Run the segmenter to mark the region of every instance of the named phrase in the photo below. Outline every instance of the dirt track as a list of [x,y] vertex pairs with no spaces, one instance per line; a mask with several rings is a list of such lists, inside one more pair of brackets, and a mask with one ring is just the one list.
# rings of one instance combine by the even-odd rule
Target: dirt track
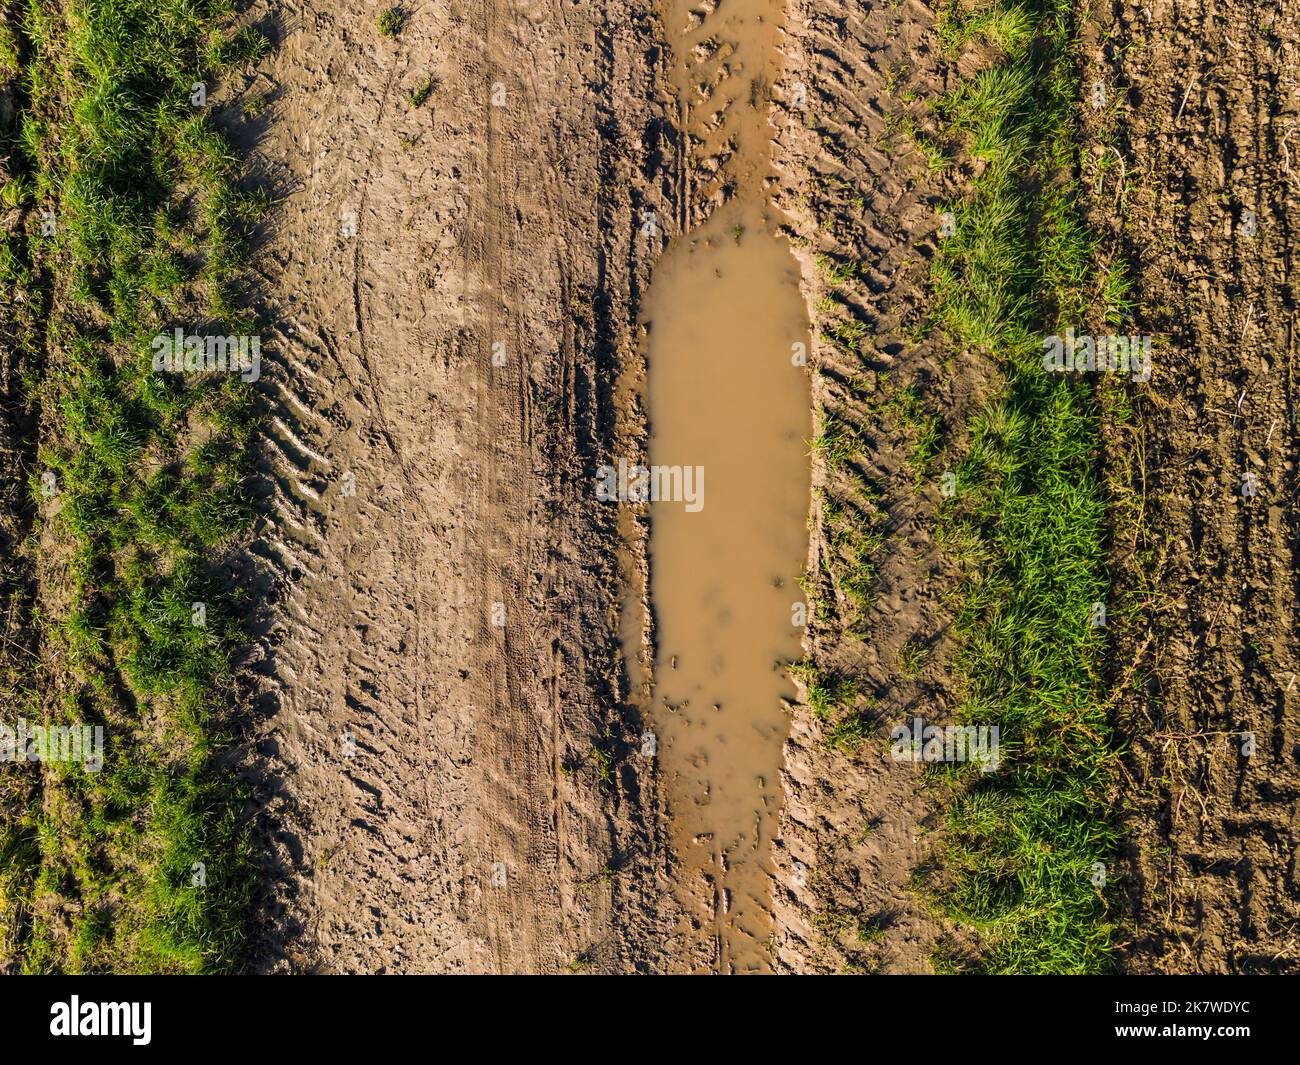
[[[394,42],[377,38],[370,15],[286,18],[276,51],[243,88],[242,98],[270,93],[267,113],[235,123],[283,201],[259,263],[267,291],[288,294],[264,309],[284,330],[267,387],[281,400],[265,460],[266,565],[279,590],[260,665],[268,695],[263,756],[272,893],[260,967],[356,971],[682,970],[698,945],[676,941],[667,837],[655,782],[635,755],[634,713],[619,732],[615,627],[617,530],[585,496],[595,455],[635,453],[642,445],[638,411],[613,384],[640,371],[631,324],[657,250],[635,237],[642,204],[656,211],[666,244],[679,217],[700,225],[720,193],[664,131],[660,28],[613,5],[598,15],[539,5],[530,18],[422,5]],[[777,203],[807,238],[822,211],[849,218],[846,204],[819,201],[815,136],[822,114],[833,114],[853,179],[880,190],[869,205],[888,225],[858,213],[832,246],[803,252],[810,302],[817,294],[811,253],[827,249],[878,264],[857,296],[859,314],[899,329],[915,320],[922,293],[911,232],[932,228],[931,190],[912,188],[918,159],[869,147],[885,126],[879,107],[859,140],[850,117],[907,60],[910,85],[934,87],[942,64],[926,57],[932,18],[919,4],[907,9],[907,34],[887,35],[889,11],[849,22],[853,36],[834,43],[855,61],[857,87],[825,48],[833,14],[795,5],[785,47],[815,103],[779,115]],[[882,967],[921,972],[937,932],[906,888],[920,853],[917,784],[883,767],[844,768],[797,717],[787,755],[789,805],[775,856],[781,878],[801,859],[813,868],[814,899],[777,887],[777,961],[795,971],[834,964],[834,943],[810,931],[830,911],[877,898],[890,927],[877,959]],[[883,692],[904,641],[942,638],[933,582],[918,597],[916,552],[938,565],[909,489],[891,501],[885,602],[869,642],[837,651]],[[946,381],[931,351],[885,344],[870,362],[952,396],[973,394],[970,380]],[[900,467],[905,440],[881,422],[875,474],[888,481]],[[942,690],[942,681],[925,677],[898,698],[898,712]],[[430,75],[437,86],[422,109],[406,99]],[[605,754],[615,757],[611,790],[597,782]],[[507,106],[492,106],[491,84],[504,78]],[[505,342],[506,366],[492,365],[492,340]],[[347,211],[356,212],[356,237],[339,233]],[[491,886],[496,862],[505,863],[506,889]],[[504,604],[505,629],[492,626],[492,604]]]
[[[673,219],[703,220],[708,188],[668,133],[661,27],[619,2],[601,7],[421,4],[394,42],[377,36],[371,12],[287,14],[277,48],[243,92],[272,94],[267,114],[237,122],[283,200],[259,266],[279,335],[268,387],[280,404],[265,458],[266,563],[279,591],[260,666],[268,694],[263,756],[275,874],[261,965],[334,971],[659,970],[683,966],[661,800],[650,766],[639,758],[616,645],[620,537],[611,514],[587,505],[589,472],[600,457],[642,447],[635,314],[658,248],[636,238],[641,209],[655,209],[667,243]],[[1247,5],[1159,5],[1147,17],[1118,5],[1088,31],[1092,64],[1125,100],[1091,131],[1126,161],[1122,212],[1113,170],[1098,184],[1093,220],[1138,268],[1139,324],[1170,343],[1142,416],[1146,482],[1133,462],[1139,441],[1112,429],[1111,483],[1138,511],[1117,507],[1117,579],[1154,618],[1117,626],[1116,679],[1146,683],[1153,698],[1117,706],[1136,737],[1132,758],[1134,852],[1120,872],[1134,970],[1221,971],[1294,967],[1294,695],[1294,435],[1290,393],[1289,227],[1284,170],[1295,108],[1293,17],[1271,38]],[[810,307],[830,288],[815,263],[822,252],[867,266],[837,311],[870,327],[858,361],[822,340],[816,398],[863,428],[866,476],[886,488],[877,517],[884,535],[873,610],[856,641],[815,622],[810,645],[875,698],[877,723],[953,708],[944,596],[954,576],[931,536],[937,491],[906,476],[907,436],[889,415],[854,398],[854,374],[918,387],[959,449],[964,413],[981,397],[985,370],[915,337],[939,201],[963,175],[932,177],[896,121],[953,83],[961,66],[939,54],[931,9],[913,0],[881,9],[796,0],[784,36],[787,72],[777,88],[776,204],[793,222]],[[927,972],[945,930],[913,890],[939,821],[937,799],[875,747],[851,761],[826,749],[820,727],[801,709],[786,747],[786,801],[775,856],[776,958],[781,969]],[[928,648],[927,667],[904,679],[897,658],[908,643]],[[1245,765],[1226,745],[1249,727],[1262,755]],[[1241,473],[1258,473],[1259,496],[1241,497]],[[868,946],[851,933],[865,922],[884,929]],[[407,99],[430,76],[435,88],[421,107]],[[1244,210],[1257,214],[1258,237],[1241,237]],[[1262,74],[1280,77],[1277,101],[1265,96]]]
[[[395,41],[378,36],[372,10],[293,8],[279,17],[279,46],[243,94],[271,93],[269,112],[244,128],[282,203],[259,264],[275,336],[269,387],[278,404],[265,457],[265,561],[279,585],[278,617],[262,646],[269,715],[261,751],[272,799],[267,818],[280,880],[263,946],[265,965],[334,971],[542,971],[653,967],[663,940],[657,882],[664,872],[654,776],[636,760],[633,727],[619,718],[615,511],[590,504],[593,467],[633,425],[615,409],[614,382],[635,360],[632,310],[650,262],[636,220],[660,152],[650,103],[656,91],[656,28],[628,4],[490,3],[418,3]],[[421,107],[408,97],[431,77],[434,89]]]

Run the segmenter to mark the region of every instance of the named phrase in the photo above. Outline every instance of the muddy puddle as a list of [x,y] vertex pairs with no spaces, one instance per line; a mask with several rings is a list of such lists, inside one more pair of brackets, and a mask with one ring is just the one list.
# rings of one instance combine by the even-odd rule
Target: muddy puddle
[[688,171],[694,204],[711,203],[712,213],[672,245],[657,267],[641,314],[647,330],[649,458],[661,499],[650,504],[650,596],[657,636],[651,720],[659,738],[661,766],[667,785],[682,902],[713,972],[769,972],[771,845],[781,797],[780,765],[788,721],[782,700],[794,694],[783,665],[800,655],[802,595],[797,581],[807,552],[809,389],[803,363],[809,327],[794,256],[778,231],[783,219],[767,202],[764,180],[770,173],[769,89],[779,74],[777,44],[784,4],[760,0],[728,0],[701,21],[702,6],[671,3],[663,9],[684,126],[696,138]]

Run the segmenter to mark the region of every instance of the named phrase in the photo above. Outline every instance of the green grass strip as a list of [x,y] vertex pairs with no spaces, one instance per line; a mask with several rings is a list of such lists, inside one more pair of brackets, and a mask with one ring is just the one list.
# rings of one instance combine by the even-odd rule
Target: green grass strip
[[255,425],[252,387],[233,373],[167,374],[153,370],[151,339],[176,327],[203,334],[240,335],[255,331],[240,313],[239,281],[248,223],[266,207],[266,198],[238,190],[236,154],[211,123],[195,85],[224,67],[258,58],[268,44],[257,32],[222,33],[232,7],[224,0],[29,0],[21,20],[28,104],[14,152],[28,167],[19,195],[31,205],[27,260],[7,264],[2,284],[44,286],[50,307],[37,350],[30,352],[29,398],[41,429],[31,488],[46,522],[37,539],[47,612],[37,619],[45,649],[20,710],[30,722],[97,724],[105,729],[105,766],[98,774],[55,761],[42,765],[42,794],[0,840],[0,885],[9,896],[7,940],[28,972],[212,972],[239,967],[252,888],[245,787],[220,759],[234,740],[237,719],[231,691],[231,656],[242,637],[239,595],[216,574],[231,545],[249,529],[248,448]]
[[948,814],[947,845],[939,874],[931,881],[942,909],[977,932],[979,958],[953,967],[992,973],[1098,973],[1110,967],[1113,925],[1093,877],[1098,863],[1109,861],[1117,839],[1111,818],[1116,766],[1100,681],[1105,629],[1091,626],[1092,604],[1106,601],[1105,506],[1096,467],[1100,428],[1099,407],[1086,380],[1044,371],[1042,338],[1072,325],[1081,329],[1093,301],[1096,246],[1081,218],[1076,50],[1071,5],[1067,0],[1005,0],[950,6],[940,14],[941,38],[953,48],[975,39],[997,46],[1000,57],[936,102],[936,112],[978,163],[966,196],[951,205],[956,231],[941,242],[932,273],[933,317],[956,343],[992,356],[1006,384],[972,419],[969,450],[957,466],[957,495],[944,503],[940,533],[969,569],[955,625],[960,647],[955,666],[964,688],[961,722],[1000,727],[1002,764],[996,772],[963,769]]

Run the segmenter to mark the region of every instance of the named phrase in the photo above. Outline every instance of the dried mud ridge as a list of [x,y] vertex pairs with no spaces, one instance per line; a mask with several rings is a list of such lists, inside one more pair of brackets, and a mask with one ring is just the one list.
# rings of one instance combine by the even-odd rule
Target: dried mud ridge
[[[874,702],[874,728],[883,731],[916,713],[936,720],[951,712],[959,698],[941,667],[930,665],[910,680],[899,675],[898,656],[908,645],[924,648],[931,663],[942,663],[950,648],[948,613],[940,598],[956,583],[952,566],[931,537],[939,498],[937,483],[916,491],[907,465],[910,441],[896,421],[855,396],[864,362],[868,381],[914,383],[951,434],[979,402],[985,381],[975,359],[947,360],[941,343],[915,340],[914,330],[926,312],[925,285],[938,222],[936,206],[960,175],[940,181],[927,176],[923,162],[896,131],[891,113],[924,114],[924,101],[951,87],[957,74],[935,40],[933,14],[920,2],[877,8],[809,0],[793,3],[787,42],[788,82],[801,81],[807,103],[794,107],[791,83],[779,119],[780,204],[796,221],[808,302],[814,308],[834,290],[842,309],[813,315],[820,372],[813,377],[816,403],[860,429],[866,444],[858,474],[883,491],[869,519],[882,537],[873,587],[875,606],[862,618],[829,587],[830,616],[816,617],[810,632],[810,656],[854,680]],[[929,956],[945,930],[913,888],[914,875],[934,843],[925,837],[941,823],[936,796],[921,789],[920,777],[889,761],[887,747],[870,740],[855,757],[826,749],[824,727],[803,708],[794,716],[786,753],[786,795],[778,869],[778,958],[785,971],[930,972]],[[839,562],[818,500],[810,571]],[[841,349],[826,333],[838,319],[860,323],[870,338],[859,355]],[[817,257],[866,267],[854,283],[835,285]],[[817,465],[814,488],[846,495],[844,476]],[[867,947],[854,934],[859,926],[880,929],[879,938]],[[853,619],[861,628],[857,637],[844,635]]]

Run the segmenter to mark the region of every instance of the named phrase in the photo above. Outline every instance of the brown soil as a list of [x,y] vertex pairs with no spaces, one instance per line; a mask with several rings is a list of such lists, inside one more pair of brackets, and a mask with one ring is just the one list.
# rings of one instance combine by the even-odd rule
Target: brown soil
[[[1133,740],[1127,763],[1125,829],[1133,843],[1121,873],[1127,946],[1124,965],[1131,972],[1300,972],[1300,889],[1295,860],[1300,808],[1300,692],[1295,609],[1297,504],[1294,368],[1296,298],[1291,279],[1297,256],[1300,101],[1300,13],[1291,3],[1236,0],[1146,3],[1098,5],[1088,76],[1105,79],[1119,98],[1110,132],[1100,127],[1097,141],[1115,144],[1126,166],[1123,190],[1115,167],[1098,186],[1098,224],[1108,226],[1138,275],[1139,327],[1158,338],[1155,373],[1132,428],[1112,427],[1108,463],[1122,503],[1116,526],[1117,586],[1129,589],[1135,619],[1123,624],[1114,658],[1118,677],[1130,690],[1117,706],[1121,731]],[[1246,732],[1254,736],[1254,756],[1243,755]]]
[[[814,401],[860,429],[863,443],[858,467],[881,493],[873,520],[886,537],[877,562],[874,605],[861,620],[859,639],[842,634],[853,608],[821,581],[828,608],[810,626],[809,653],[856,683],[872,716],[873,733],[852,757],[826,748],[826,728],[803,706],[795,714],[785,756],[786,799],[777,862],[778,957],[786,971],[928,972],[930,954],[944,931],[911,886],[939,827],[936,798],[923,789],[918,767],[892,762],[884,735],[914,714],[941,721],[957,702],[943,665],[950,648],[943,595],[954,587],[952,569],[932,537],[943,456],[919,479],[906,468],[909,434],[878,406],[900,387],[913,384],[933,411],[941,412],[950,443],[979,397],[985,371],[972,357],[946,361],[941,347],[913,333],[924,312],[924,286],[938,222],[936,205],[949,187],[929,175],[924,160],[894,125],[901,114],[923,119],[926,104],[957,74],[937,49],[932,11],[914,0],[896,6],[795,0],[787,33],[788,70],[779,122],[780,205],[795,222],[820,371],[814,378]],[[838,563],[821,506],[816,503],[810,571]],[[867,339],[848,352],[824,335],[835,321],[848,318],[867,326]],[[815,263],[821,254],[864,267],[856,281],[834,287]],[[899,654],[909,643],[928,649],[925,668],[910,680],[899,669]],[[833,477],[817,463],[813,483],[838,498],[851,497],[842,473]],[[829,312],[818,303],[835,287],[845,306]],[[857,932],[873,926],[884,929],[878,940],[864,944]]]
[[[244,124],[258,164],[283,198],[257,264],[275,328],[266,388],[275,406],[265,460],[263,562],[277,584],[278,602],[260,652],[268,712],[260,759],[268,793],[265,845],[275,882],[259,967],[361,972],[623,970],[660,968],[672,919],[654,768],[633,757],[641,731],[620,706],[625,684],[619,656],[616,511],[592,505],[594,469],[636,425],[614,402],[617,375],[635,370],[634,310],[655,250],[635,239],[642,204],[674,217],[652,190],[666,153],[656,116],[659,28],[634,4],[488,3],[416,3],[396,40],[378,36],[373,8],[264,7],[279,45],[239,94],[270,93],[269,111]],[[432,92],[421,106],[408,97],[432,78]]]

